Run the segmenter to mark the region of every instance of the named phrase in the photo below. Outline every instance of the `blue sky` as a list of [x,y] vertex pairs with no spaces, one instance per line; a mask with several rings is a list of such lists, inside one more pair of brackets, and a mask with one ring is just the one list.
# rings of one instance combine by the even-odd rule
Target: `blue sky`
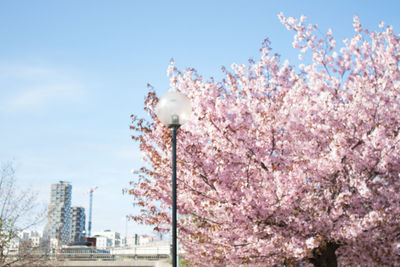
[[[108,229],[115,230],[125,234],[125,215],[138,213],[131,205],[131,199],[120,192],[132,178],[131,170],[141,167],[140,152],[130,138],[130,113],[143,115],[143,102],[148,82],[161,94],[167,91],[169,83],[166,73],[170,58],[174,58],[178,68],[195,67],[204,78],[221,76],[221,65],[229,66],[233,63],[246,63],[249,57],[257,59],[261,43],[266,37],[270,38],[274,51],[280,53],[283,59],[296,60],[297,53],[291,46],[293,35],[278,21],[277,14],[282,11],[286,16],[298,17],[302,14],[307,16],[308,22],[319,25],[322,33],[331,28],[338,42],[353,34],[352,19],[354,14],[358,14],[363,25],[375,30],[381,21],[394,26],[395,33],[400,31],[399,1],[148,1],[41,1],[3,0],[0,4],[0,162],[15,161],[20,186],[31,186],[40,193],[39,201],[48,204],[50,185],[60,180],[71,181],[73,188],[72,204],[88,208],[89,198],[85,193],[93,186],[99,187],[94,196],[93,231]],[[151,228],[136,225],[130,221],[127,234],[151,232]]]

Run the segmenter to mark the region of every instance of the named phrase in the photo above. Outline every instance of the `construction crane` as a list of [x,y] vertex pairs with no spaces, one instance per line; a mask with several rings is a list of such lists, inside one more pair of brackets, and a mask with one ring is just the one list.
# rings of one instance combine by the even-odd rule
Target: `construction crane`
[[93,193],[98,187],[99,186],[94,186],[96,187],[90,188],[91,189],[87,192],[90,196],[89,211],[88,232],[88,237],[91,237],[92,220],[92,211],[93,197]]

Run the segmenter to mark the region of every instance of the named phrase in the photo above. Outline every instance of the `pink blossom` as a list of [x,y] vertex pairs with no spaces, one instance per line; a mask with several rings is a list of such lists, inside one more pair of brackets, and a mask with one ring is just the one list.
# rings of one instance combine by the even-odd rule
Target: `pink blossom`
[[[391,266],[400,261],[399,245],[400,191],[400,68],[400,40],[390,26],[379,32],[363,30],[358,18],[354,17],[353,24],[356,34],[347,39],[338,47],[331,31],[321,37],[316,25],[304,25],[305,17],[287,18],[279,14],[280,22],[295,34],[293,44],[307,63],[295,66],[273,54],[267,41],[258,61],[245,65],[232,63],[231,70],[223,69],[224,78],[220,81],[203,79],[194,69],[179,72],[172,63],[168,69],[172,86],[184,93],[192,100],[193,120],[180,128],[178,134],[178,210],[182,217],[179,224],[179,238],[187,259],[196,266],[270,266],[318,261],[318,253],[326,255],[333,251],[335,263],[341,266]],[[143,208],[140,216],[132,216],[139,222],[155,226],[159,231],[169,229],[171,200],[170,165],[171,148],[170,131],[159,123],[154,111],[158,98],[154,91],[150,91],[145,101],[149,119],[142,119],[133,116],[134,139],[139,142],[146,166],[141,169],[140,178],[133,181],[131,190],[135,203]]]

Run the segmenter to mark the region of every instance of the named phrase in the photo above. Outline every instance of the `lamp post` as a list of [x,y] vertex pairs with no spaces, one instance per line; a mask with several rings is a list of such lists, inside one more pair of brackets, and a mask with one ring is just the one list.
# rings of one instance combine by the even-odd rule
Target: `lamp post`
[[191,113],[191,104],[189,98],[183,94],[179,92],[175,91],[170,91],[163,96],[162,96],[159,102],[156,107],[156,112],[157,116],[162,123],[172,130],[172,266],[177,267],[177,225],[176,182],[176,137],[177,131],[179,127],[190,119]]

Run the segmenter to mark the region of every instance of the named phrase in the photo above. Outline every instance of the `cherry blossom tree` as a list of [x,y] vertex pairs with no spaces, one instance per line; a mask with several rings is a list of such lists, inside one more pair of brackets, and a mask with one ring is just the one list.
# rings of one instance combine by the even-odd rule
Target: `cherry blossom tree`
[[[298,19],[278,14],[279,19],[294,35],[293,47],[299,50],[299,58],[305,63],[294,66],[287,61],[281,62],[279,55],[273,54],[268,39],[262,44],[260,60],[250,60],[248,66],[232,64],[231,70],[223,68],[224,77],[221,81],[205,80],[192,68],[181,72],[171,63],[168,72],[171,79],[171,88],[184,93],[191,99],[193,107],[193,119],[178,130],[178,185],[179,239],[187,260],[195,266],[325,266],[393,266],[400,262],[400,144],[400,40],[391,27],[380,23],[380,31],[370,31],[362,27],[356,15],[353,22],[355,33],[350,39],[345,39],[341,48],[337,48],[331,29],[323,35],[316,25],[307,24],[304,15]],[[159,231],[169,230],[171,198],[171,132],[158,121],[154,110],[159,98],[151,89],[145,101],[149,119],[141,119],[134,115],[131,128],[136,132],[132,138],[138,141],[146,164],[132,183],[129,192],[142,209],[141,214],[131,217],[139,222],[152,225]]]

